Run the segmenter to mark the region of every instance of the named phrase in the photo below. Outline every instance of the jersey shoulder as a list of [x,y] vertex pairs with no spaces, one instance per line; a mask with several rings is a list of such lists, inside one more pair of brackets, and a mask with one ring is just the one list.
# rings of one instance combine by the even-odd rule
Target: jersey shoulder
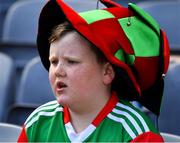
[[127,134],[128,138],[127,136],[128,140],[130,140],[135,139],[136,137],[146,132],[151,132],[158,133],[154,126],[147,116],[141,111],[135,107],[129,102],[124,100],[123,100],[119,102],[118,102],[115,107],[112,111],[108,116],[109,118],[122,126],[124,131],[124,134]]
[[63,107],[61,105],[60,106],[56,100],[54,100],[40,106],[32,112],[25,122],[24,124],[26,128],[26,129],[30,127],[36,122],[41,119],[39,118],[43,116],[47,117],[51,117],[54,116],[57,112],[61,112],[63,111]]

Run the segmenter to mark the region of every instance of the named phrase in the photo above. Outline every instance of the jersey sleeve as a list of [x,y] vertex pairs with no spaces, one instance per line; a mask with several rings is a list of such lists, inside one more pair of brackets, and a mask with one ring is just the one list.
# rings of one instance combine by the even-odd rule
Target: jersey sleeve
[[126,142],[164,142],[163,139],[160,134],[156,127],[154,126],[153,122],[149,119],[147,115],[146,115],[140,110],[133,106],[130,102],[122,100],[121,101],[117,106],[116,109],[118,109],[121,116],[118,117],[121,117],[123,120],[122,125],[124,124],[123,128],[124,136],[123,141]]
[[23,142],[28,142],[28,139],[26,133],[25,126],[23,126],[22,130],[18,138],[18,142],[17,140],[18,143]]
[[54,119],[57,115],[62,115],[57,113],[61,113],[63,110],[63,108],[56,102],[58,101],[51,101],[47,103],[40,106],[33,111],[26,120],[23,126],[23,128],[20,134],[17,142],[32,142],[43,141],[45,140],[47,136],[44,134],[47,128],[48,127],[53,123]]
[[146,132],[138,136],[134,139],[130,142],[132,143],[139,142],[164,142],[164,141],[161,135],[160,135],[156,133],[150,132]]

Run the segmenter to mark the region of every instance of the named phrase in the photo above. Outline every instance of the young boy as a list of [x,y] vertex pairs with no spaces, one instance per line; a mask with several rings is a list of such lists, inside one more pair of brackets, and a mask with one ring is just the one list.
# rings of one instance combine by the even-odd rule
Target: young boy
[[[49,72],[49,77],[52,89],[58,101],[52,101],[39,107],[29,116],[24,125],[18,141],[23,142],[80,142],[150,142],[154,141],[159,142],[164,142],[159,133],[144,114],[129,103],[132,100],[146,101],[143,95],[150,95],[145,93],[157,83],[157,81],[162,80],[162,74],[166,73],[168,65],[168,44],[164,32],[160,30],[154,20],[133,4],[129,4],[129,8],[124,8],[110,1],[105,0],[101,1],[110,8],[102,10],[96,10],[85,12],[78,14],[60,0],[51,0],[45,5],[40,16],[39,23],[39,31],[37,40],[39,53],[44,66]],[[152,72],[149,79],[146,72]],[[161,61],[163,67],[159,69]]]

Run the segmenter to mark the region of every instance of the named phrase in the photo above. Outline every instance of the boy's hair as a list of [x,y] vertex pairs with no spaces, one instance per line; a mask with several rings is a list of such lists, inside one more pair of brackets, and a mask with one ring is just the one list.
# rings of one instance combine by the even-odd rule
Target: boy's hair
[[[75,31],[71,24],[69,22],[65,22],[63,23],[58,25],[54,27],[50,36],[49,39],[48,38],[50,44],[58,40],[65,35],[70,32],[71,32]],[[106,63],[108,61],[102,52],[97,48],[90,42],[78,33],[80,37],[88,43],[91,48],[91,50],[95,53],[96,57],[98,63],[101,64]]]

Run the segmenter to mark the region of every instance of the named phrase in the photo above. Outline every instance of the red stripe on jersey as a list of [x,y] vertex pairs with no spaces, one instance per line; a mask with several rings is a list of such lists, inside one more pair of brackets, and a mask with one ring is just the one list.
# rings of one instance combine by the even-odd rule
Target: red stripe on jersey
[[97,127],[101,122],[112,110],[116,105],[118,101],[118,98],[115,92],[114,91],[111,97],[107,103],[101,111],[93,121],[92,124]]
[[133,142],[131,143],[138,142],[164,142],[163,138],[161,138],[163,137],[158,134],[151,132],[146,132],[138,136],[130,142]]
[[23,142],[28,142],[28,140],[25,129],[25,126],[23,126],[23,128],[19,137],[18,138],[18,142],[17,140],[18,143]]
[[[109,100],[97,116],[93,121],[92,124],[97,127],[100,123],[112,110],[116,105],[118,101],[118,98],[115,92],[114,91],[110,99]],[[64,107],[63,112],[64,110],[64,124],[68,123],[69,121],[70,123],[70,116],[69,111],[67,107]]]
[[64,124],[68,123],[69,121],[70,123],[70,118],[68,108],[66,107],[65,106],[63,110],[64,114]]

